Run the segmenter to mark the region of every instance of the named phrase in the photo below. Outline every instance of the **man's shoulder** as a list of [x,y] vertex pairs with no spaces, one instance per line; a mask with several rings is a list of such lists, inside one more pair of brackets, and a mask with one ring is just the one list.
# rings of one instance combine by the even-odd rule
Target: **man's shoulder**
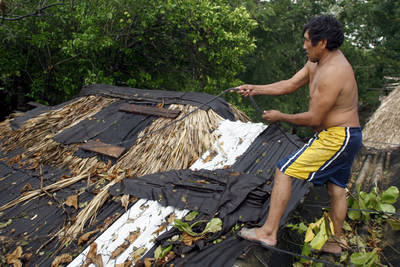
[[323,77],[329,79],[329,78],[334,79],[339,79],[341,80],[346,77],[350,75],[353,75],[353,69],[352,67],[347,60],[335,60],[321,67],[319,71],[322,78]]

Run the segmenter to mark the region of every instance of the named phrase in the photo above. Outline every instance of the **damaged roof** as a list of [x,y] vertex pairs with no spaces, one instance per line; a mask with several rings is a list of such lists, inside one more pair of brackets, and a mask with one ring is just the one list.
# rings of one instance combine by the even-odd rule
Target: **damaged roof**
[[[78,97],[54,107],[38,107],[24,114],[19,114],[0,123],[0,188],[4,193],[0,197],[0,235],[4,252],[10,264],[18,261],[28,265],[57,266],[79,260],[81,264],[88,264],[94,260],[93,252],[105,265],[130,264],[143,258],[152,258],[158,245],[163,244],[178,233],[176,228],[164,224],[172,225],[173,220],[161,216],[159,222],[163,227],[152,233],[152,242],[147,238],[140,241],[152,245],[144,250],[133,245],[134,240],[139,240],[140,232],[133,237],[130,233],[115,244],[119,248],[131,235],[130,243],[121,247],[130,252],[120,251],[111,256],[101,255],[98,240],[113,225],[129,225],[126,221],[122,223],[115,222],[123,217],[136,216],[132,209],[144,213],[147,201],[157,206],[160,214],[172,214],[162,206],[176,211],[174,216],[183,216],[190,210],[199,211],[199,219],[208,220],[219,217],[222,221],[222,229],[217,233],[205,235],[202,239],[192,240],[195,244],[176,243],[173,250],[175,256],[169,259],[171,263],[193,266],[212,266],[213,262],[220,262],[224,266],[229,266],[241,254],[248,244],[237,239],[232,230],[243,224],[261,224],[267,214],[274,170],[278,160],[296,150],[303,142],[295,136],[287,134],[277,125],[268,126],[251,124],[246,116],[226,101],[206,94],[133,89],[106,85],[94,85],[84,88]],[[282,221],[287,220],[288,216],[308,191],[309,185],[302,181],[294,180],[292,198]],[[234,154],[232,144],[221,137],[228,133],[236,133]],[[231,128],[226,122],[241,120]],[[129,233],[137,230],[130,228]]]

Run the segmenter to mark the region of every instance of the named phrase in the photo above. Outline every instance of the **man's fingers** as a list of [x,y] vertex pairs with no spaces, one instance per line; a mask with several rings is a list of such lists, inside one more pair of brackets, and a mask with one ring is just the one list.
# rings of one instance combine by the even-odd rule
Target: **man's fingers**
[[245,89],[240,89],[236,91],[241,95],[246,97],[249,96],[249,90]]

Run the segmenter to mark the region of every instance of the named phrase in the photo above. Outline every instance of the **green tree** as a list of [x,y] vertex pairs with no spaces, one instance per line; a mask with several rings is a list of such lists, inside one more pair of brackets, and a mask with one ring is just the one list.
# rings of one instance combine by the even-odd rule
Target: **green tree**
[[[185,0],[175,1],[115,0],[111,1],[87,0],[85,1],[71,1],[47,9],[39,16],[29,16],[19,20],[4,20],[0,30],[0,36],[3,41],[1,50],[3,56],[0,65],[0,86],[4,95],[11,95],[17,91],[22,95],[26,95],[33,99],[52,104],[66,100],[76,94],[82,86],[94,83],[104,83],[142,88],[209,92],[214,93],[238,83],[237,76],[244,68],[241,58],[255,49],[254,40],[249,34],[256,24],[244,7],[231,7],[225,0]],[[14,13],[29,13],[28,9],[34,10],[35,4],[40,6],[43,1],[32,1],[31,6],[18,6],[15,1],[9,1],[10,7]]]
[[379,104],[379,96],[389,93],[384,90],[385,84],[384,76],[391,76],[398,77],[400,66],[400,48],[399,34],[400,21],[399,17],[400,11],[400,3],[394,0],[372,1],[364,1],[346,0],[340,2],[340,19],[344,22],[346,33],[350,40],[343,49],[353,65],[359,87],[361,108],[368,116]]
[[[303,34],[302,36],[303,25],[312,17],[318,14],[326,12],[333,1],[308,1],[304,0],[296,1],[287,0],[281,1],[273,0],[269,1],[247,0],[246,5],[253,17],[258,23],[258,27],[252,32],[257,41],[257,47],[254,53],[250,55],[244,60],[246,67],[246,71],[241,74],[240,79],[251,84],[265,84],[289,78],[302,68],[306,62],[307,58],[303,50]],[[256,96],[255,99],[263,109],[276,109],[288,113],[297,113],[307,110],[309,98],[308,87],[303,87],[294,94],[285,96],[274,97],[266,96]],[[306,136],[311,134],[308,128],[285,124],[289,131],[295,132],[301,135]],[[255,113],[252,117],[260,119]]]

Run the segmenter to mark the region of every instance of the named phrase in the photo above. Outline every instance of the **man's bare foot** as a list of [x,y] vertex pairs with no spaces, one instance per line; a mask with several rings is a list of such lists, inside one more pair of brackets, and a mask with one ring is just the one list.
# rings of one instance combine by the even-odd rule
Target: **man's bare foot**
[[277,242],[276,238],[271,238],[273,237],[264,234],[261,230],[261,228],[242,228],[242,230],[237,234],[242,238],[250,241],[254,241],[260,243],[261,245],[274,246],[275,246]]
[[334,254],[336,255],[341,254],[342,250],[342,248],[335,242],[333,242],[327,241],[321,249],[320,251],[323,252]]
[[342,253],[342,249],[345,248],[346,250],[348,246],[346,241],[343,239],[337,240],[339,239],[333,238],[329,238],[331,239],[327,240],[323,247],[322,247],[320,251],[337,255],[339,255]]

